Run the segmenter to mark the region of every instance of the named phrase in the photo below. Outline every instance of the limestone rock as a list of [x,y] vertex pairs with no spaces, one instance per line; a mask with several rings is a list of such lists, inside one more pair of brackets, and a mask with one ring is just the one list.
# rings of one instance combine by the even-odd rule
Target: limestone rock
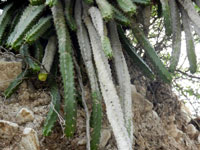
[[17,122],[21,124],[21,123],[25,123],[31,121],[35,120],[34,119],[34,115],[33,112],[26,108],[22,108],[18,113],[16,117]]
[[19,126],[15,123],[3,120],[0,120],[0,138],[3,138],[10,139],[18,132],[19,128]]
[[106,146],[108,142],[111,137],[111,130],[109,129],[102,129],[101,133],[100,144],[100,148],[102,149],[106,147],[104,146]]
[[191,113],[191,112],[187,106],[182,102],[181,103],[181,111],[184,112],[189,116],[193,115]]
[[4,148],[1,150],[12,150],[9,148]]
[[188,124],[188,126],[186,128],[186,132],[189,136],[190,138],[194,138],[198,132],[198,131],[193,124]]
[[22,71],[22,62],[14,61],[7,61],[0,59],[0,84],[1,82],[0,87],[0,91],[4,91],[9,85],[11,81],[17,77]]
[[146,99],[144,99],[146,98],[139,93],[134,91],[136,90],[132,90],[132,94],[133,106],[134,107],[133,110],[136,111],[145,113],[152,110],[153,108],[153,104]]
[[78,145],[86,145],[87,141],[86,137],[81,138],[78,142]]
[[142,96],[146,96],[146,90],[143,86],[139,85],[134,86],[136,87],[138,94],[139,92]]
[[183,133],[182,131],[178,129],[176,124],[172,123],[171,122],[168,126],[168,130],[167,128],[169,135],[170,135],[176,139],[177,140],[179,140],[181,137]]
[[38,138],[37,133],[34,129],[30,128],[25,128],[23,132],[23,135],[21,141],[19,145],[19,150],[40,150],[39,142]]
[[200,145],[200,132],[197,138],[197,141]]
[[180,116],[182,120],[186,123],[189,123],[191,120],[191,118],[189,114],[181,110],[180,112]]
[[131,84],[131,89],[132,93],[133,93],[137,92],[136,87],[135,85]]
[[156,120],[160,121],[160,117],[158,116],[157,112],[153,110],[152,113],[152,118],[154,118]]

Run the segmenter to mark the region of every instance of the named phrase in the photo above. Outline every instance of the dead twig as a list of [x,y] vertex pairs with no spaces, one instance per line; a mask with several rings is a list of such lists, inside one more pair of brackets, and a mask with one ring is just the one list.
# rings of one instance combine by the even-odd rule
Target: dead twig
[[90,116],[89,112],[85,99],[85,92],[83,84],[81,72],[78,64],[77,63],[76,59],[73,57],[74,62],[76,70],[78,75],[78,79],[82,94],[82,101],[86,115],[86,130],[87,146],[87,150],[90,150]]
[[200,77],[194,76],[180,70],[175,70],[175,71],[180,73],[191,78],[198,79],[200,79]]

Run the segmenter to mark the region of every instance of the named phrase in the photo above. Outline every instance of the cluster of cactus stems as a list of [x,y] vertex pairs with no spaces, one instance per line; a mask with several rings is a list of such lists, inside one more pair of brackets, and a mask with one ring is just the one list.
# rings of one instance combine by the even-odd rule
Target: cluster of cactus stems
[[[20,0],[20,5],[16,2],[11,0],[1,1],[0,8],[4,10],[0,17],[0,46],[19,54],[22,56],[26,67],[22,73],[16,78],[4,92],[5,97],[9,98],[23,80],[33,76],[38,75],[38,80],[49,84],[52,101],[51,106],[44,125],[43,135],[47,136],[50,135],[59,113],[60,107],[63,107],[64,111],[63,117],[65,121],[65,135],[72,138],[76,131],[77,103],[75,75],[73,57],[83,62],[89,80],[91,91],[92,109],[90,121],[91,133],[90,149],[94,150],[98,149],[100,138],[102,119],[102,105],[103,99],[106,106],[106,111],[108,119],[112,127],[117,144],[119,150],[131,150],[134,142],[133,133],[134,129],[132,119],[132,105],[130,76],[124,55],[124,51],[132,58],[134,65],[138,66],[146,77],[152,80],[159,78],[165,82],[170,83],[172,79],[172,74],[176,69],[179,59],[181,48],[181,23],[182,23],[186,38],[187,52],[191,73],[196,72],[197,65],[194,42],[192,32],[192,26],[198,35],[200,35],[200,18],[194,7],[194,3],[190,0],[163,0],[157,1],[162,7],[162,14],[166,31],[166,36],[172,36],[172,54],[170,62],[169,71],[159,58],[155,50],[142,30],[135,16],[137,15],[137,7],[150,7],[156,4],[148,0],[74,0]],[[130,40],[127,38],[125,33],[126,29],[131,30],[139,45],[140,44],[149,58],[153,68],[150,68],[137,52]],[[63,94],[62,98],[55,79],[59,74],[62,78]],[[115,77],[112,74],[112,68],[116,73]],[[199,6],[199,1],[194,2]],[[117,92],[117,85],[119,90]]]
[[[192,26],[194,27],[195,31],[198,35],[200,35],[199,31],[200,27],[200,20],[199,15],[196,11],[194,5],[194,3],[190,0],[186,1],[180,0],[161,0],[161,3],[164,10],[163,13],[165,23],[168,28],[166,28],[166,32],[171,33],[169,27],[171,28],[172,32],[172,53],[170,61],[170,65],[169,70],[173,73],[176,69],[178,64],[181,51],[181,34],[182,30],[181,23],[182,22],[184,32],[185,32],[186,47],[188,60],[190,65],[189,69],[191,73],[195,73],[197,69],[197,60],[195,52],[195,49],[192,31]],[[197,4],[199,2],[195,1],[196,5]],[[171,15],[169,17],[168,13],[169,14]]]

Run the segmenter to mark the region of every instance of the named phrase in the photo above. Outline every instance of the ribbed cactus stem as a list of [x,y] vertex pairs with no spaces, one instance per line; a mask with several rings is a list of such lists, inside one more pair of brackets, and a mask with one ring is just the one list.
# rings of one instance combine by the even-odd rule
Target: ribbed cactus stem
[[65,127],[65,133],[67,137],[71,137],[74,133],[76,128],[76,118],[77,110],[75,96],[74,74],[74,70],[72,58],[71,54],[72,52],[72,46],[68,30],[67,28],[65,19],[62,5],[60,0],[57,1],[57,2],[51,9],[53,15],[54,23],[55,26],[58,39],[59,49],[59,53],[60,69],[64,87],[64,99]]
[[120,104],[120,100],[117,94],[117,92],[114,84],[112,80],[111,72],[109,64],[107,59],[102,51],[102,47],[100,43],[100,39],[98,35],[89,18],[90,17],[85,17],[85,19],[84,20],[88,30],[92,48],[93,53],[96,66],[99,80],[102,94],[106,105],[106,108],[108,119],[112,127],[117,143],[119,150],[132,150],[132,144],[131,144],[129,136],[125,126],[123,112]]
[[113,51],[114,60],[114,64],[116,72],[119,85],[119,94],[121,105],[122,110],[124,115],[125,125],[129,135],[131,144],[133,141],[133,119],[132,121],[133,115],[132,110],[132,106],[131,89],[130,76],[124,55],[122,51],[122,47],[120,42],[116,24],[113,20],[109,24],[110,37]]
[[75,18],[77,25],[77,35],[80,48],[82,57],[84,62],[89,79],[92,93],[92,108],[91,125],[92,129],[93,127],[93,131],[91,134],[91,149],[93,150],[97,150],[99,145],[101,129],[102,114],[102,110],[101,103],[102,99],[98,83],[97,78],[96,72],[95,71],[95,67],[93,63],[92,56],[92,52],[90,44],[90,41],[88,36],[87,31],[83,23],[81,17],[82,19],[81,8],[81,4],[80,0],[77,0],[75,10]]

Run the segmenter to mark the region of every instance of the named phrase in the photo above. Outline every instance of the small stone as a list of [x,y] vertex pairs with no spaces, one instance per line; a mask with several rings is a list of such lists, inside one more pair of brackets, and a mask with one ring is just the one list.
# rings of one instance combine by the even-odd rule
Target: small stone
[[101,133],[100,144],[100,148],[105,148],[105,146],[106,146],[108,142],[111,137],[111,130],[109,129],[102,129]]
[[139,85],[134,86],[136,87],[137,91],[138,92],[143,96],[145,97],[146,95],[146,90],[143,86]]
[[30,128],[25,128],[23,132],[23,135],[19,145],[19,149],[22,150],[40,150],[39,142],[38,138],[37,133],[34,129]]
[[27,101],[26,102],[30,99],[30,94],[27,89],[25,89],[21,92],[20,93],[20,94],[18,98],[20,101],[25,101],[23,102]]
[[78,145],[86,145],[87,142],[86,137],[81,138],[78,142]]
[[169,124],[168,125],[166,129],[167,129],[170,136],[174,137],[177,141],[180,140],[181,136],[182,138],[183,132],[182,131],[178,129],[177,125],[172,122]]
[[21,62],[13,61],[9,61],[1,60],[0,58],[0,84],[1,82],[0,87],[0,91],[3,91],[8,88],[9,85],[11,81],[13,81],[22,71],[22,64]]
[[200,133],[197,138],[197,141],[200,145]]
[[139,93],[133,90],[132,91],[132,92],[133,107],[134,107],[133,109],[135,113],[135,111],[145,113],[151,111],[153,108],[153,104],[146,99],[145,98],[144,96],[143,96]]
[[152,113],[152,118],[157,119],[155,120],[160,120],[160,118],[157,113],[157,112],[153,110]]
[[177,135],[175,139],[177,140],[175,141],[180,141],[183,135],[183,132],[181,130],[177,129]]
[[131,84],[131,89],[132,93],[138,92],[137,91],[135,85]]
[[10,139],[17,133],[19,128],[18,124],[11,122],[3,120],[0,120],[0,138],[5,138]]
[[19,85],[19,89],[27,89],[28,87],[27,83],[28,82],[24,81]]
[[184,119],[184,122],[188,124],[191,120],[191,118],[188,113],[185,112],[181,110],[180,112],[180,116],[183,121]]
[[185,105],[187,104],[184,104],[181,100],[181,111],[184,112],[189,116],[191,116],[192,115],[190,109]]
[[190,138],[194,138],[195,136],[198,132],[198,131],[193,124],[189,124],[186,128],[186,132],[189,136]]
[[11,148],[7,147],[8,148],[4,148],[1,150],[13,150]]
[[21,124],[24,123],[29,122],[34,120],[34,116],[33,112],[26,108],[23,108],[17,113],[16,118],[17,122]]

